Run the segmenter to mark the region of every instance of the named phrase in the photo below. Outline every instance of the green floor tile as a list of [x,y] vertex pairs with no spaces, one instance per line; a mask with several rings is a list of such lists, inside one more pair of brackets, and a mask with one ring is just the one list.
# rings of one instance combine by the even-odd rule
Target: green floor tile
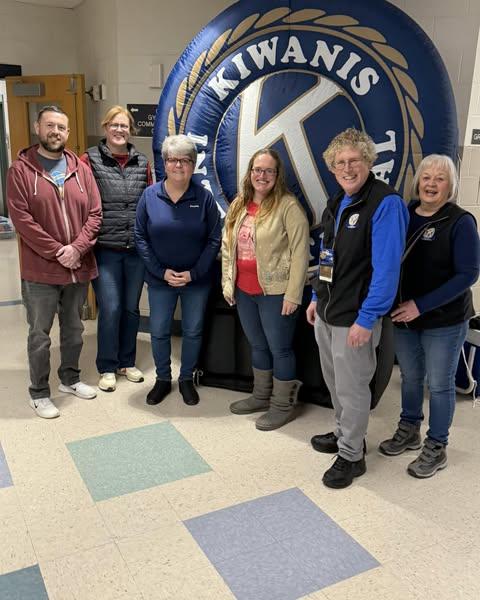
[[210,467],[174,427],[168,421],[129,430],[69,443],[67,445],[73,459],[93,499],[99,501],[152,487],[191,476],[210,471]]

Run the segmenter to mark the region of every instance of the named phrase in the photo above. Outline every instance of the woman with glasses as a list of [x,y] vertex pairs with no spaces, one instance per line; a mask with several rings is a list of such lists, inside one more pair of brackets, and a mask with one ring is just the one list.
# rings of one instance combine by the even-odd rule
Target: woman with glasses
[[238,195],[231,205],[226,216],[222,247],[222,281],[224,297],[229,304],[236,304],[241,323],[252,349],[252,364],[254,376],[254,388],[251,396],[233,403],[229,408],[235,415],[268,411],[256,420],[256,429],[265,430],[277,429],[295,418],[295,409],[300,382],[296,379],[296,363],[292,345],[298,308],[301,303],[308,265],[309,251],[309,226],[303,209],[286,187],[284,166],[277,152],[270,149],[263,149],[256,152],[251,158]]
[[135,133],[134,120],[129,111],[121,106],[114,106],[107,111],[101,124],[106,135],[98,145],[90,148],[81,158],[92,170],[102,198],[103,220],[95,251],[99,274],[93,285],[98,305],[97,353],[96,364],[100,377],[98,386],[102,391],[113,392],[116,388],[116,375],[125,376],[128,381],[138,383],[144,380],[143,374],[136,366],[136,344],[140,318],[139,305],[144,279],[144,265],[135,247],[134,232],[135,214],[138,201],[145,188],[152,183],[151,171],[147,157],[136,150],[129,140]]
[[180,297],[182,317],[182,345],[179,389],[185,403],[193,406],[200,401],[192,380],[201,345],[204,315],[212,281],[212,268],[220,247],[221,227],[221,217],[212,194],[202,186],[195,183],[192,178],[196,163],[197,151],[194,143],[185,134],[166,137],[162,145],[162,156],[165,166],[166,177],[145,191],[138,204],[135,233],[137,247],[146,267],[146,279],[148,286],[152,351],[156,368],[156,383],[147,396],[147,404],[154,405],[162,401],[171,390],[171,327],[177,301]]

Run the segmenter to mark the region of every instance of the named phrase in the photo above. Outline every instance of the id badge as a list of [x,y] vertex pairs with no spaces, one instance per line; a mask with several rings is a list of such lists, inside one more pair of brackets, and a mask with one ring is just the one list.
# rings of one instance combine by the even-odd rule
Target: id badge
[[334,257],[332,249],[322,249],[320,253],[319,260],[319,280],[327,282],[332,284],[333,278]]

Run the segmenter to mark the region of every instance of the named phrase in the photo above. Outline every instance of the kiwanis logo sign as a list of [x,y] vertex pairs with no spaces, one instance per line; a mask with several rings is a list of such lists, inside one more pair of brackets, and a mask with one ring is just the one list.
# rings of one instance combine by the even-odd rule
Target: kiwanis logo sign
[[376,142],[378,158],[373,170],[377,177],[389,183],[406,196],[416,167],[424,155],[434,152],[455,156],[458,133],[453,95],[443,63],[429,38],[409,17],[388,2],[373,0],[352,3],[339,0],[265,0],[261,2],[245,0],[234,4],[205,27],[187,48],[170,75],[158,106],[153,141],[157,177],[163,175],[160,147],[165,135],[185,133],[196,143],[199,153],[195,173],[196,180],[211,190],[223,212],[234,197],[251,155],[261,147],[272,147],[279,151],[287,166],[289,186],[305,206],[313,231],[319,221],[328,196],[336,190],[336,182],[323,163],[322,153],[335,135],[350,126],[365,130]]

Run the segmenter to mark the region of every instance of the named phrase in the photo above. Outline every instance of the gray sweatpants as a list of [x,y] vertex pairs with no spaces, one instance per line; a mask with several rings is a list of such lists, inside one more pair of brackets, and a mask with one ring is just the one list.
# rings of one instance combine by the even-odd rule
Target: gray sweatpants
[[369,384],[375,372],[377,362],[375,350],[379,342],[381,333],[381,320],[376,321],[369,343],[357,348],[347,347],[347,339],[349,327],[330,326],[320,319],[317,314],[315,321],[315,336],[319,349],[321,367],[324,378],[331,395],[336,424],[335,434],[338,438],[338,454],[349,461],[356,461],[361,459],[363,455],[363,441],[366,435],[370,411],[371,395]]
[[81,312],[87,295],[88,283],[74,283],[67,285],[54,285],[38,283],[22,280],[22,297],[26,310],[29,329],[27,348],[31,383],[29,390],[32,399],[36,399],[50,396],[49,376],[50,372],[50,333],[55,315],[58,311],[60,331],[60,346],[61,362],[58,372],[59,380],[65,385],[71,385],[79,381],[79,359],[83,343],[82,336],[84,328],[81,319]]

